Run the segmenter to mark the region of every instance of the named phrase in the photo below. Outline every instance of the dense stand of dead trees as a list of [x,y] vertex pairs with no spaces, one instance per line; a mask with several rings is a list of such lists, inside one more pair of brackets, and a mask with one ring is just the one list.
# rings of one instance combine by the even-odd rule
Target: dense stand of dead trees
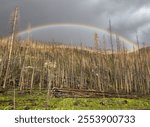
[[[6,64],[7,66],[8,58],[4,55],[9,54],[9,50],[7,50],[7,40],[1,39],[0,42],[0,55],[1,59],[0,66],[0,80],[1,88],[3,87],[4,81],[7,89],[12,89],[15,84],[17,90],[21,91],[28,90],[32,93],[36,89],[42,90],[47,89],[49,95],[53,88],[71,89],[86,90],[94,90],[105,93],[115,93],[119,95],[120,93],[129,94],[145,95],[150,93],[150,52],[147,48],[143,48],[131,53],[127,53],[126,49],[118,49],[118,53],[109,54],[97,52],[98,51],[92,52],[86,50],[75,48],[65,48],[58,45],[54,45],[46,43],[32,42],[34,41],[28,40],[21,42],[16,40],[13,47],[7,77],[6,77],[5,73],[7,69]],[[7,79],[5,82],[5,78]]]

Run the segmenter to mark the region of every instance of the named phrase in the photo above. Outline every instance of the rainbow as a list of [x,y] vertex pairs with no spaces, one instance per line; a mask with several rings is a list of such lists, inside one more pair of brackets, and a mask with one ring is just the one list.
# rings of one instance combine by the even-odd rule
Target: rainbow
[[[102,32],[108,34],[109,34],[109,31],[108,31],[104,29],[103,29],[93,26],[82,24],[78,24],[64,23],[56,23],[58,24],[54,23],[56,24],[48,24],[40,26],[34,27],[31,29],[32,32],[35,31],[49,27],[49,26],[54,27],[60,27],[58,26],[63,27],[61,26],[66,27],[78,27],[87,29],[94,30],[96,32]],[[134,50],[138,49],[138,48],[137,44],[132,41],[129,40],[118,34],[112,32],[112,36],[115,37],[116,37],[116,34],[118,36],[120,40],[121,40],[125,43],[129,45],[133,45]],[[25,30],[18,33],[18,35],[20,35],[24,34],[28,32],[28,30]]]

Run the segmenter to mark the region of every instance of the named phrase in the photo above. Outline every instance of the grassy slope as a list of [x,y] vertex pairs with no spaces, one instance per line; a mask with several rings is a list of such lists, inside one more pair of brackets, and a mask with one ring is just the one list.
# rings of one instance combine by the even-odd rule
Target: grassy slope
[[[136,99],[115,98],[49,98],[47,102],[47,100],[46,93],[35,93],[31,95],[29,94],[21,95],[17,95],[16,98],[16,109],[22,110],[35,109],[33,110],[38,109],[42,110],[46,109],[53,110],[76,110],[89,110],[113,109],[150,109],[150,99],[149,97]],[[13,98],[12,93],[10,93],[6,96],[7,95],[1,95],[0,98],[0,109],[13,109]]]

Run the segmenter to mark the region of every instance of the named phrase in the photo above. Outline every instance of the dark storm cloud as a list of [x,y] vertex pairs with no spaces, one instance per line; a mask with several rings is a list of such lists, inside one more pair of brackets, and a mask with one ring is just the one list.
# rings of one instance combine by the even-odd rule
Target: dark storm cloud
[[51,23],[77,23],[91,25],[106,29],[108,28],[108,20],[110,17],[112,24],[113,30],[118,33],[130,39],[134,40],[135,38],[135,33],[138,31],[142,42],[148,43],[150,39],[149,33],[150,33],[149,27],[150,25],[150,1],[148,0],[0,0],[0,35],[5,35],[9,32],[8,29],[9,23],[9,18],[11,11],[16,7],[14,6],[19,5],[20,9],[20,30],[22,30],[26,28],[29,23],[34,27],[34,26],[38,26]]

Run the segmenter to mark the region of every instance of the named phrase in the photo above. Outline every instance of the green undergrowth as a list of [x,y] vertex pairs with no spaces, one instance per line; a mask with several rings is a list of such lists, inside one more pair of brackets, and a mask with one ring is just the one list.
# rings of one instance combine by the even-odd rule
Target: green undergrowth
[[[27,93],[21,94],[17,93],[16,96],[16,108],[14,109],[21,110],[103,110],[124,109],[150,109],[150,97],[146,97],[133,99],[119,98],[55,98],[47,97],[47,93],[45,92],[35,92],[31,94]],[[13,100],[13,93],[8,93],[6,94],[0,94],[0,109],[5,110],[12,110],[13,108],[14,103]]]

